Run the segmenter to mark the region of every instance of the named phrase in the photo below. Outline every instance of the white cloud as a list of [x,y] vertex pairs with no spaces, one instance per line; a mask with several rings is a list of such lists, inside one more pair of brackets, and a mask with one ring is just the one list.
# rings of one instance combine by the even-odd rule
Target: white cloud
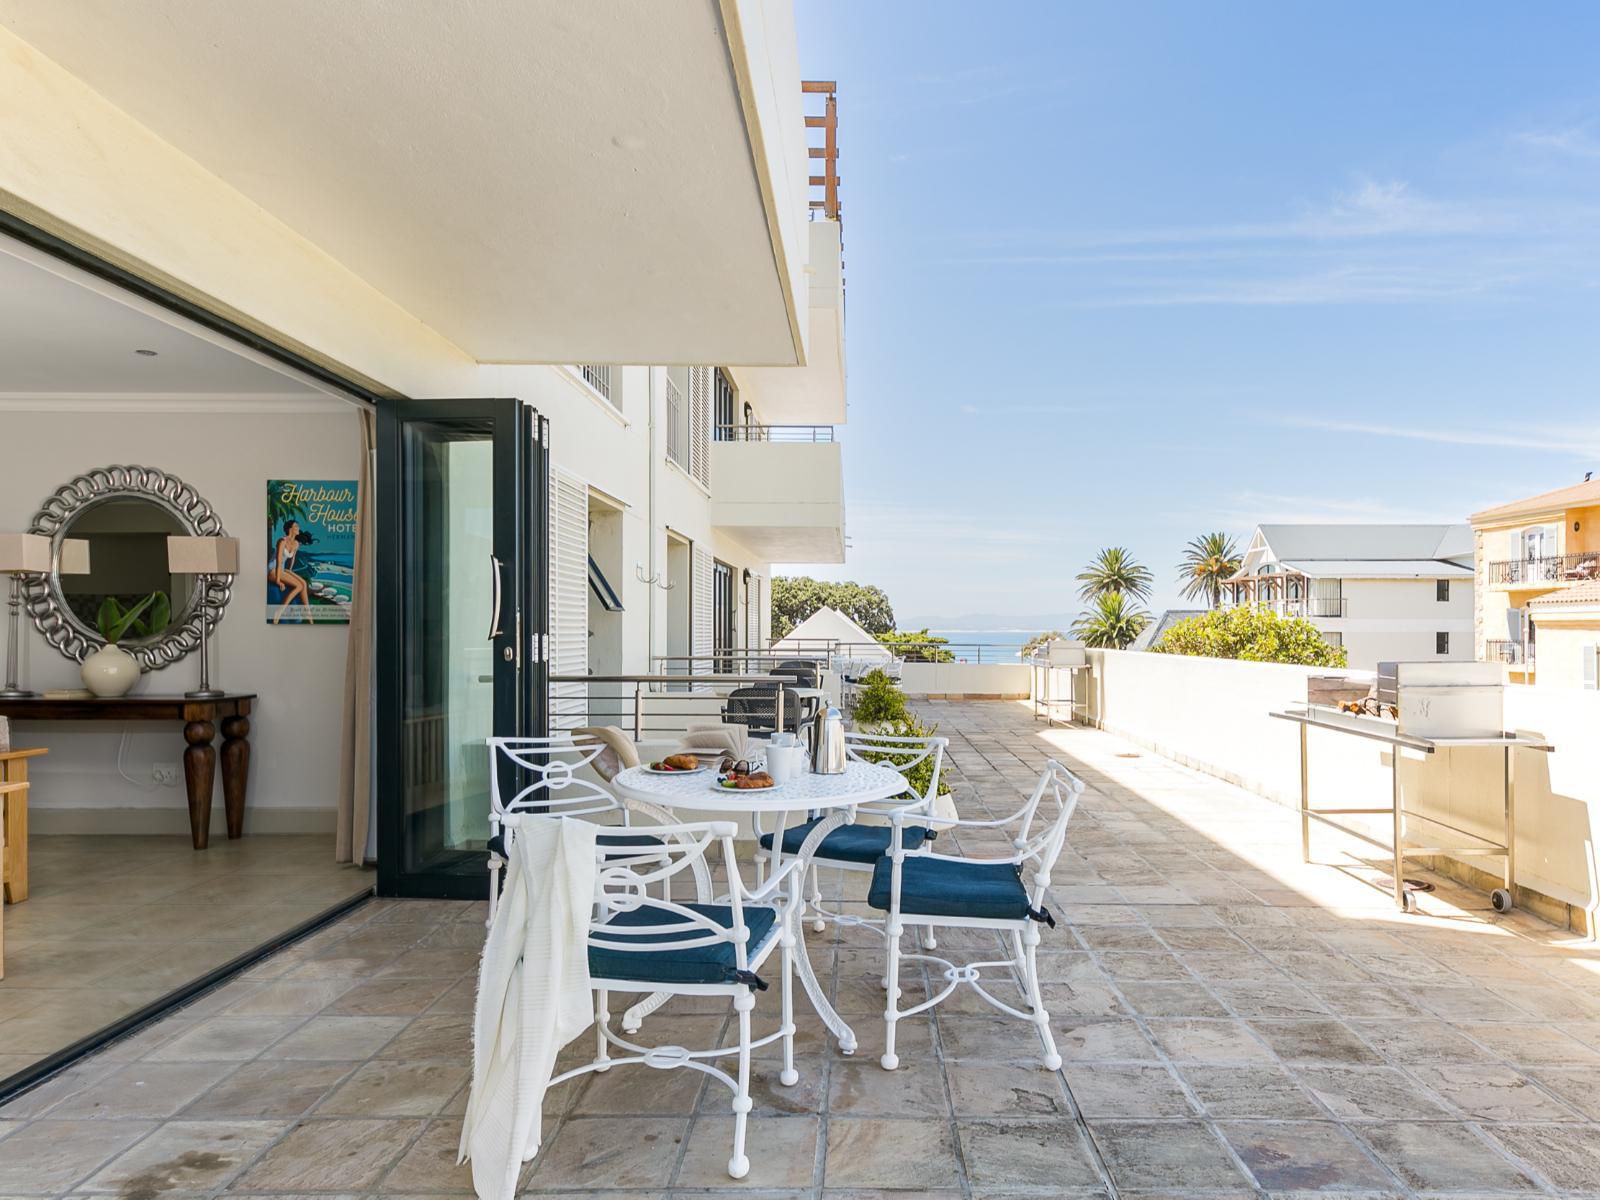
[[1600,457],[1600,429],[1579,427],[1542,427],[1525,425],[1503,428],[1465,428],[1442,425],[1435,427],[1407,427],[1378,422],[1295,416],[1275,418],[1277,423],[1290,427],[1337,433],[1465,446],[1526,449],[1588,459]]
[[1531,131],[1516,135],[1516,140],[1527,147],[1564,156],[1582,159],[1600,159],[1600,140],[1585,125],[1562,130],[1550,131]]

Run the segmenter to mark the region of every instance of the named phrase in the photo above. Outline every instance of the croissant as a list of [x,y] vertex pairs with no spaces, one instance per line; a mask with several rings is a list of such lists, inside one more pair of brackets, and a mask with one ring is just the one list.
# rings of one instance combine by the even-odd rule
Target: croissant
[[662,760],[664,766],[676,770],[691,771],[698,768],[699,762],[698,757],[692,754],[679,753],[668,756]]

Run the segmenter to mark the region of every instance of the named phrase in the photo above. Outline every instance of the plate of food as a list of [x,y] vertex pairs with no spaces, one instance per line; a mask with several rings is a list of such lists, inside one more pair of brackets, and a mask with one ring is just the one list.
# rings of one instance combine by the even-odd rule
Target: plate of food
[[778,789],[781,785],[777,783],[769,773],[763,770],[720,773],[710,782],[713,788],[720,791],[762,790],[769,791]]
[[709,759],[693,754],[679,753],[666,756],[661,760],[644,764],[642,769],[648,773],[665,775],[696,774],[710,771],[714,764]]

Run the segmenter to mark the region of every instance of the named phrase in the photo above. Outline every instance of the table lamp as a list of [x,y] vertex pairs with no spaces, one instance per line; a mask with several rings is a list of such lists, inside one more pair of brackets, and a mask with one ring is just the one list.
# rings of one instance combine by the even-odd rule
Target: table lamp
[[[37,693],[21,688],[16,680],[20,654],[19,627],[24,576],[47,576],[52,568],[53,552],[51,538],[39,533],[0,534],[0,574],[10,575],[6,684],[0,691],[0,699],[33,698]],[[63,539],[60,546],[60,561],[57,568],[62,574],[85,574],[89,572],[89,543],[82,539]]]
[[200,635],[200,685],[198,689],[184,693],[187,699],[215,699],[224,695],[224,691],[212,687],[209,676],[209,638],[211,625],[208,599],[211,577],[219,575],[237,575],[239,563],[239,539],[227,537],[196,537],[168,536],[168,567],[173,574],[193,574],[199,576],[201,626]]

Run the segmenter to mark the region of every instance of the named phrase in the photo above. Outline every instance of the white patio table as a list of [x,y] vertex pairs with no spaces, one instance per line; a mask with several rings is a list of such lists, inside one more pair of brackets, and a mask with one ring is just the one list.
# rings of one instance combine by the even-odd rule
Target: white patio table
[[[623,796],[684,812],[757,815],[774,820],[770,875],[757,891],[761,897],[780,896],[782,884],[794,870],[803,870],[823,838],[834,829],[853,820],[855,806],[887,799],[906,791],[906,777],[889,767],[851,760],[843,773],[834,775],[802,774],[771,790],[723,790],[714,785],[715,773],[655,774],[641,767],[628,768],[614,777],[613,786]],[[796,965],[804,988],[819,1016],[837,1039],[843,1054],[854,1054],[857,1037],[830,1004],[815,975],[804,942],[804,921],[796,921],[797,952]],[[784,831],[791,825],[790,814],[798,814],[801,823],[814,811],[827,815],[809,834],[797,853],[783,861]],[[624,1017],[624,1029],[637,1029],[639,1021],[668,998],[658,994],[636,1004]]]

